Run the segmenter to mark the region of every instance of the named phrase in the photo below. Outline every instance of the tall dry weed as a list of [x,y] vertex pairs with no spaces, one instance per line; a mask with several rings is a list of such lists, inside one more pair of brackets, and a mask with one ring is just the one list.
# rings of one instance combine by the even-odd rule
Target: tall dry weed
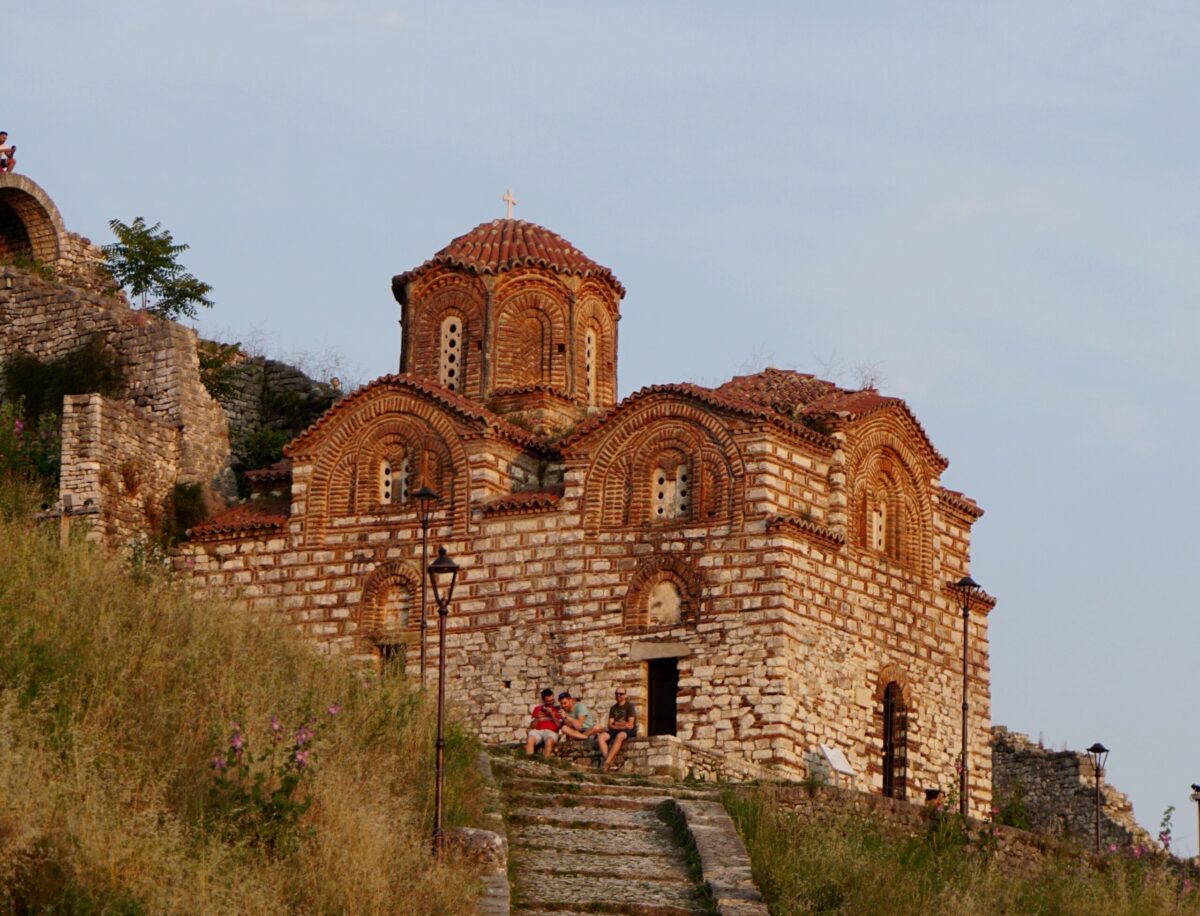
[[[79,542],[61,551],[52,532],[0,522],[0,909],[47,908],[66,911],[196,913],[241,912],[454,913],[471,911],[476,884],[461,861],[437,867],[429,853],[433,725],[427,702],[402,678],[383,678],[337,658],[322,657],[289,627],[234,612],[220,601],[196,598],[166,577],[132,577],[118,558]],[[226,747],[232,722],[239,721],[252,741],[263,741],[273,714],[290,730],[306,722],[315,733],[300,790],[313,799],[295,826],[294,842],[285,848],[232,839],[213,800],[213,758]],[[471,740],[451,729],[446,811],[450,822],[470,822],[481,814]]]

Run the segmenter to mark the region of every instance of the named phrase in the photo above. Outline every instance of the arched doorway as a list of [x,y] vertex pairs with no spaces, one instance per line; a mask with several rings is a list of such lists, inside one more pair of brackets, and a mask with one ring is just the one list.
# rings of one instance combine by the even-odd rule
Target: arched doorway
[[883,695],[883,795],[903,800],[906,796],[907,742],[908,714],[901,686],[893,680],[886,685]]

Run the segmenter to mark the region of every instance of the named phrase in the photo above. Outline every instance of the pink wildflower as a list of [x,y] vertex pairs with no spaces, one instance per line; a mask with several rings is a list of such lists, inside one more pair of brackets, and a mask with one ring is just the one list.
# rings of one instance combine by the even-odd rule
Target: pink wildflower
[[25,426],[24,422],[19,418],[14,421],[13,431],[17,437],[21,437]]
[[274,736],[278,736],[281,732],[282,728],[281,723],[277,715],[272,714],[270,718],[270,730]]
[[329,706],[327,710],[328,713],[331,717],[336,716],[339,714],[342,708],[340,703],[335,702]]
[[308,764],[309,751],[297,749],[294,756],[296,766],[302,769]]
[[1110,843],[1107,850],[1111,853],[1115,853],[1117,851],[1117,847],[1115,843]]
[[1136,859],[1140,859],[1143,854],[1143,850],[1140,844],[1133,848],[1132,852],[1132,856]]
[[302,746],[314,737],[314,733],[310,730],[306,726],[302,725],[295,735],[295,743],[298,748]]
[[224,771],[227,767],[227,762],[225,758],[219,755],[213,758],[212,763],[213,769],[219,772]]
[[233,730],[230,736],[230,745],[236,752],[240,754],[244,745],[244,737],[242,733],[240,724],[234,721],[233,726]]

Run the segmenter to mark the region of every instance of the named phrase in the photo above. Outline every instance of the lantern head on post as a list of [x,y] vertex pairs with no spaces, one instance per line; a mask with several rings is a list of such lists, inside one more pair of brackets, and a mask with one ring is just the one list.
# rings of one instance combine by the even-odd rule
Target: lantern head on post
[[427,486],[423,486],[412,494],[412,498],[416,501],[418,518],[423,528],[427,528],[432,514],[439,497],[437,493]]
[[439,609],[439,614],[446,614],[453,595],[459,567],[447,554],[446,548],[443,546],[438,549],[438,557],[428,566],[428,574],[434,593],[434,597]]
[[1090,747],[1086,749],[1090,756],[1093,764],[1094,770],[1097,776],[1103,774],[1105,765],[1109,751],[1102,743],[1096,742]]

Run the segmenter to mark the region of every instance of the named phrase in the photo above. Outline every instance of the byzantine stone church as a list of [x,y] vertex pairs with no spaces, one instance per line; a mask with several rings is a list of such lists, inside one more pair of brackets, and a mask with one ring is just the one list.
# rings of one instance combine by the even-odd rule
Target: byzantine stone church
[[[974,501],[938,482],[948,464],[904,401],[872,389],[848,390],[797,371],[770,369],[711,388],[689,383],[651,385],[618,402],[618,327],[624,288],[613,273],[546,228],[511,218],[482,224],[391,281],[404,329],[398,370],[344,397],[287,447],[284,461],[249,475],[255,498],[193,529],[184,550],[189,567],[211,588],[235,589],[247,607],[281,612],[310,636],[348,653],[416,673],[423,640],[433,671],[437,660],[435,607],[427,602],[428,636],[421,629],[422,538],[415,493],[424,486],[435,492],[429,551],[443,545],[462,569],[447,624],[448,701],[489,742],[518,738],[539,688],[569,689],[602,712],[617,685],[626,685],[641,712],[641,734],[674,736],[681,748],[721,755],[794,778],[817,767],[819,745],[841,750],[868,789],[904,799],[954,785],[961,740],[962,664],[961,601],[949,584],[968,574],[970,527],[983,513]],[[979,813],[990,803],[988,612],[995,601],[981,594],[971,607],[969,642],[971,808]]]

